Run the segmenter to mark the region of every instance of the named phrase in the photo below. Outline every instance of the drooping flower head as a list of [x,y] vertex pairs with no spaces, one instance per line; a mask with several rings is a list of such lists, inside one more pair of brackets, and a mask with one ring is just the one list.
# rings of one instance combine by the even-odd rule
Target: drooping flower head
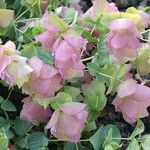
[[29,64],[33,70],[33,71],[30,76],[29,82],[25,84],[23,88],[26,93],[31,95],[35,95],[40,97],[43,98],[47,98],[51,96],[54,96],[55,92],[57,92],[61,87],[60,80],[61,82],[61,76],[57,69],[55,67],[45,64],[42,60],[37,57],[33,57],[29,60]]
[[20,55],[19,51],[16,50],[16,46],[15,45],[12,41],[8,41],[5,45],[1,45],[0,48],[0,76],[1,78],[6,80],[10,85],[15,85],[17,84],[19,88],[24,84],[24,82],[28,80],[28,74],[32,72],[32,68],[27,64],[27,58],[20,56]]
[[13,55],[15,56],[12,56],[12,60],[11,64],[9,64],[6,68],[7,75],[9,76],[11,80],[13,85],[17,85],[20,89],[22,87],[24,83],[28,81],[29,77],[29,75],[33,70],[27,63],[27,58],[17,55]]
[[122,112],[124,118],[127,122],[131,124],[136,122],[139,118],[142,118],[148,116],[147,106],[148,108],[150,105],[150,88],[141,84],[137,84],[137,82],[136,81],[132,79],[128,79],[128,80],[121,84],[118,89],[117,95],[114,101],[113,100],[113,105],[115,105],[116,110],[120,112]]
[[75,102],[71,102],[73,103],[68,103],[64,104],[58,109],[54,112],[51,119],[47,125],[46,127],[47,129],[51,129],[51,134],[55,136],[57,138],[61,140],[65,140],[74,142],[78,142],[80,138],[81,134],[81,132],[86,121],[87,121],[87,117],[88,113],[85,110],[86,105],[84,104],[79,103]]
[[21,110],[20,117],[21,119],[31,122],[36,125],[40,124],[38,123],[46,122],[48,121],[52,114],[51,110],[49,109],[51,108],[44,109],[44,107],[40,105],[36,102],[31,99],[31,97],[28,97],[23,99],[24,104],[23,105],[23,109]]
[[112,21],[110,25],[110,33],[109,31],[106,41],[107,39],[107,45],[111,54],[117,58],[121,60],[125,60],[127,58],[135,58],[138,54],[138,50],[141,46],[140,41],[137,39],[141,37],[141,35],[140,33],[134,25],[133,21],[132,21],[129,19],[117,19],[113,21]]
[[6,44],[2,45],[0,45],[0,63],[1,61],[0,66],[0,74],[4,71],[7,66],[8,65],[12,62],[12,58],[11,57],[16,54],[16,48],[15,44],[11,41],[8,41]]
[[9,9],[0,9],[0,27],[6,28],[11,22],[13,19],[14,15],[14,11]]
[[114,12],[119,12],[118,8],[116,7],[114,3],[110,3],[106,1],[108,0],[94,0],[93,5],[91,8],[90,7],[84,15],[83,13],[83,17],[87,17],[88,16],[94,18],[95,18],[101,15],[102,14]]
[[[60,46],[56,49],[55,56],[55,64],[61,74],[64,80],[65,79],[70,79],[74,77],[82,77],[84,75],[84,71],[83,70],[85,67],[80,60],[81,60],[80,53],[79,51],[72,46],[70,45],[64,40],[65,41],[61,41]],[[73,42],[72,45],[75,45],[75,42]],[[77,47],[78,49],[78,46]]]

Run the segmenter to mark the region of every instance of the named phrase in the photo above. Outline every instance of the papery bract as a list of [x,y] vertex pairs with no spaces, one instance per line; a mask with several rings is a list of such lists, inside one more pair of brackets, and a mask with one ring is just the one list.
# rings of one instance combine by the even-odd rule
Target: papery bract
[[131,16],[134,15],[139,15],[140,19],[138,22],[138,24],[136,24],[137,28],[140,30],[145,30],[145,28],[147,28],[149,26],[150,22],[150,18],[149,14],[143,11],[137,9],[133,7],[131,7],[127,9],[126,12],[131,14]]
[[61,87],[60,80],[61,82],[61,76],[57,69],[54,67],[46,64],[41,60],[37,57],[33,57],[29,60],[29,64],[33,70],[33,71],[30,76],[29,82],[24,85],[24,87],[23,87],[25,92],[31,95],[36,95],[40,97],[46,98],[52,96],[54,96],[55,92],[57,92]]
[[[59,70],[59,71],[61,74],[64,80],[65,79],[70,79],[74,77],[82,77],[84,75],[84,71],[82,70],[86,67],[81,63],[80,58],[81,60],[80,53],[80,52],[75,49],[76,48],[71,46],[71,45],[69,45],[65,40],[61,42],[59,47],[56,49],[55,54],[55,62],[56,66]],[[72,45],[77,47],[78,50],[79,46],[80,45],[76,45],[76,41],[75,44],[73,41]]]
[[4,71],[7,66],[8,65],[12,62],[12,58],[11,57],[16,54],[16,48],[15,44],[11,41],[9,41],[4,45],[0,45],[0,63],[1,61],[0,66],[0,74]]
[[14,12],[13,10],[7,9],[0,9],[0,27],[6,28],[11,22],[13,20]]
[[106,41],[107,39],[107,45],[112,55],[121,60],[125,60],[125,58],[135,58],[138,54],[138,50],[141,46],[140,41],[137,39],[141,37],[141,35],[140,33],[134,25],[134,24],[131,20],[127,19],[117,19],[113,21],[112,21],[110,25],[110,31],[108,35]]
[[36,40],[42,43],[43,47],[46,51],[53,51],[53,46],[56,39],[57,39],[59,30],[54,26],[46,25],[45,26],[45,31],[41,34],[35,37]]
[[126,121],[131,124],[136,122],[139,118],[142,118],[148,116],[147,106],[148,108],[150,105],[150,88],[145,86],[141,84],[137,84],[137,82],[136,81],[132,79],[128,79],[128,80],[121,84],[118,89],[117,95],[114,101],[113,100],[113,105],[115,105],[116,110],[123,113],[123,116]]
[[33,70],[27,63],[27,58],[17,55],[13,55],[15,56],[12,56],[11,60],[12,59],[11,65],[10,63],[6,68],[6,70],[9,76],[10,77],[13,84],[13,85],[17,84],[20,89],[22,87],[24,83],[28,81],[28,76]]
[[71,103],[66,103],[64,104],[58,109],[54,112],[51,119],[47,125],[46,127],[47,129],[51,129],[51,134],[55,136],[56,137],[61,140],[65,140],[74,142],[78,142],[80,138],[81,134],[81,132],[85,123],[86,123],[88,114],[86,110],[85,109],[86,105],[81,103],[73,102]]
[[143,75],[150,73],[150,45],[148,44],[144,44],[142,48],[140,50],[137,58],[136,59],[135,63],[140,74]]
[[93,6],[87,10],[87,11],[84,15],[83,13],[83,17],[89,16],[90,17],[95,18],[101,15],[102,14],[113,12],[119,12],[118,8],[116,7],[114,3],[110,3],[106,1],[108,0],[96,0],[93,2]]
[[28,97],[23,99],[24,104],[23,105],[23,109],[21,110],[20,117],[21,119],[31,122],[36,125],[40,124],[38,123],[46,122],[48,121],[52,114],[51,110],[49,109],[51,108],[44,109],[44,107],[40,105],[36,102],[31,99],[31,97]]

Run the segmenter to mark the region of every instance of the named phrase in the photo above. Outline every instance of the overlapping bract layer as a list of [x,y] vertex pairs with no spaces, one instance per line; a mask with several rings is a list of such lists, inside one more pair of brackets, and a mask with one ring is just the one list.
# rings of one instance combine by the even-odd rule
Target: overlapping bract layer
[[127,80],[119,86],[118,90],[117,95],[114,101],[113,100],[113,105],[115,105],[116,110],[122,112],[123,114],[124,119],[129,123],[131,124],[136,122],[139,118],[142,118],[148,116],[149,114],[146,108],[150,106],[150,88],[145,86],[141,84],[137,84],[137,82],[136,81],[132,79],[129,79]]
[[78,142],[80,138],[83,127],[87,120],[87,116],[88,114],[86,110],[85,109],[86,105],[81,103],[73,102],[71,103],[67,103],[63,105],[57,110],[53,113],[51,120],[49,122],[46,127],[47,129],[51,129],[51,134],[58,138],[58,139],[62,140],[66,141],[65,140],[74,142]]

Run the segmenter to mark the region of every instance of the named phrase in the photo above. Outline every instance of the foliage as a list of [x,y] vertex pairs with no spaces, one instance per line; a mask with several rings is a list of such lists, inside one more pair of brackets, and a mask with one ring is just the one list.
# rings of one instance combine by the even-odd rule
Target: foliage
[[[80,7],[80,0],[1,0],[0,3],[0,150],[6,150],[10,149],[22,150],[26,149],[33,150],[45,150],[52,149],[77,150],[91,149],[98,150],[116,150],[120,149],[133,150],[149,150],[150,144],[150,135],[145,132],[148,126],[142,118],[149,116],[147,109],[150,105],[150,89],[149,84],[150,62],[150,29],[148,29],[150,24],[150,16],[142,10],[131,7],[123,12],[118,10],[114,3],[110,3],[105,0],[94,0],[91,8],[84,13]],[[133,132],[124,133],[122,125],[129,128],[131,123]],[[115,113],[115,110],[121,113]]]

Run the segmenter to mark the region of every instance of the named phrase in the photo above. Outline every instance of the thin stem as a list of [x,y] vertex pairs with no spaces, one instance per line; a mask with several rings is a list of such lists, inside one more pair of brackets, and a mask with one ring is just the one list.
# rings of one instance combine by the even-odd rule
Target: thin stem
[[81,60],[81,62],[85,62],[93,59],[95,56],[92,56]]
[[145,39],[141,38],[140,37],[141,40],[146,42],[150,42],[150,40]]
[[[29,11],[29,8],[26,10],[15,19],[15,21],[22,17],[25,13]],[[38,1],[38,0],[34,3],[33,2],[32,8]]]
[[127,140],[128,141],[132,139],[130,138],[113,138],[113,140]]
[[[69,140],[63,140],[53,139],[48,140],[51,142],[65,142]],[[82,139],[80,140],[78,141],[80,142],[89,142],[89,139]]]
[[[97,73],[108,78],[112,78],[112,76],[102,73],[98,71],[97,72]],[[122,83],[123,83],[125,82],[119,79],[116,79]]]
[[16,23],[20,23],[24,22],[31,21],[39,19],[40,18],[29,18],[31,19],[27,19],[16,21]]
[[19,15],[23,7],[24,6],[21,6],[17,14],[15,15],[18,16]]
[[150,29],[147,30],[140,33],[142,34],[146,33],[150,31]]
[[4,100],[7,101],[10,97],[12,93],[13,89],[13,88],[11,88],[9,93],[6,99]]
[[81,139],[80,142],[89,142],[91,140],[87,139]]
[[40,17],[42,15],[41,6],[41,0],[39,0],[38,3],[38,8],[40,13]]
[[76,145],[76,149],[79,150],[77,143],[74,145]]

